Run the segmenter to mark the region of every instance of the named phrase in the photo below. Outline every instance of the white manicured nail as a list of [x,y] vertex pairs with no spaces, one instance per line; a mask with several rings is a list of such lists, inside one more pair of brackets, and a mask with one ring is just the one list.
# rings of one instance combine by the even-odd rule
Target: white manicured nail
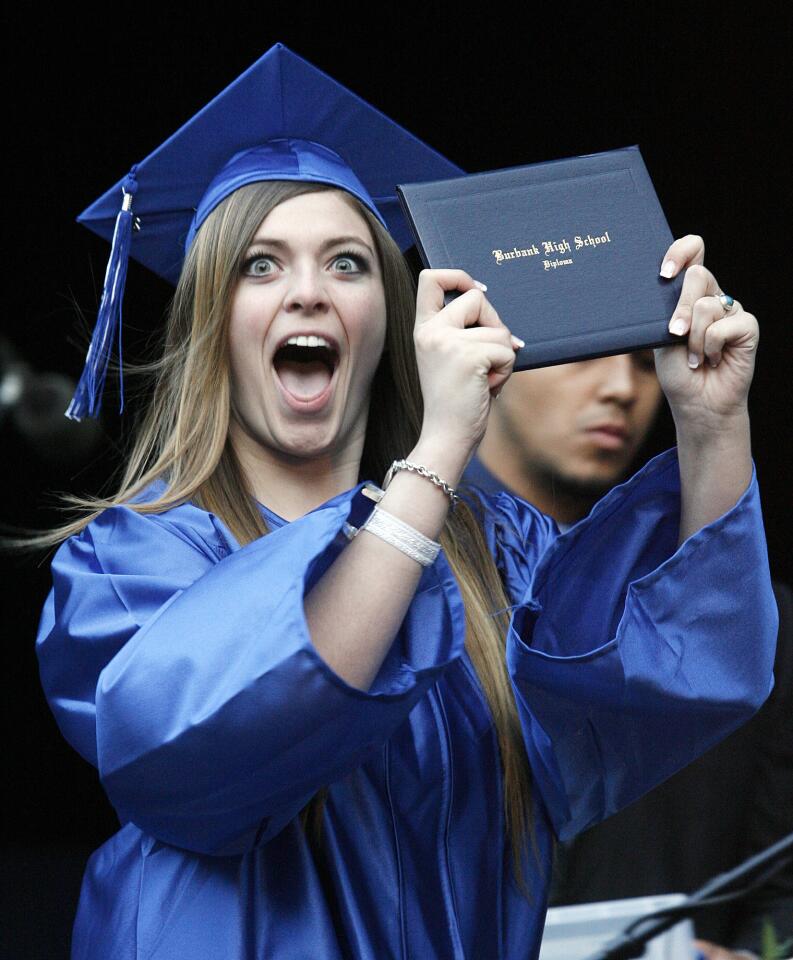
[[660,276],[667,278],[671,278],[674,276],[676,269],[676,263],[670,259],[664,262],[660,270]]
[[514,335],[511,335],[511,339],[512,343],[514,349],[519,349],[525,347],[525,341],[519,338]]
[[478,281],[474,280],[474,284],[476,288],[483,292],[487,291],[488,287],[485,284]]
[[695,369],[698,368],[700,362],[699,359],[695,353],[689,353],[688,358],[688,364],[691,369]]
[[672,334],[679,335],[685,334],[687,330],[687,325],[685,320],[681,317],[677,317],[672,319],[669,325],[669,329]]

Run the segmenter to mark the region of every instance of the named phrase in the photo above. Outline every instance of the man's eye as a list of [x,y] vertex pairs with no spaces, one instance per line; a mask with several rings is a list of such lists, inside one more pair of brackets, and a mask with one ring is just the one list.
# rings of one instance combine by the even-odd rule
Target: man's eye
[[655,373],[655,363],[653,350],[649,349],[635,351],[632,356],[634,364],[640,372]]
[[272,272],[273,268],[272,258],[261,254],[254,254],[247,259],[243,265],[243,273],[250,276],[265,276]]

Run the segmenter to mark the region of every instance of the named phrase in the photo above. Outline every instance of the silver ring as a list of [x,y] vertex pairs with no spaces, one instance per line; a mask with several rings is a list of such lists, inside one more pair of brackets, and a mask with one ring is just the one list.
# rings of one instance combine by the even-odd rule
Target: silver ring
[[725,313],[725,315],[731,312],[735,302],[733,297],[724,293],[715,294]]

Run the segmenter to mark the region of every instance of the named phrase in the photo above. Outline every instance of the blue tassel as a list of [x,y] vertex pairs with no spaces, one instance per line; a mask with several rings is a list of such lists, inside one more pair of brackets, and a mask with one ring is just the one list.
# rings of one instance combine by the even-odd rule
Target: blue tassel
[[67,418],[79,421],[85,416],[95,417],[99,414],[107,369],[112,352],[114,339],[118,340],[120,394],[121,398],[120,413],[124,409],[123,388],[123,378],[121,374],[122,350],[122,304],[132,235],[136,219],[132,212],[132,202],[137,186],[134,166],[122,184],[123,199],[122,207],[117,217],[98,315],[82,374],[66,413]]

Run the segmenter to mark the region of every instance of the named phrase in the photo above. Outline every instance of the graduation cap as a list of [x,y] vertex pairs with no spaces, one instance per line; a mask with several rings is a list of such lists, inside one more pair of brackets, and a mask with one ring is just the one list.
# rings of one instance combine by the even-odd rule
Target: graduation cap
[[395,184],[460,176],[462,171],[413,135],[308,62],[278,43],[86,210],[76,219],[112,244],[98,316],[84,370],[66,415],[73,419],[98,415],[109,358],[116,338],[121,352],[121,306],[129,256],[176,285],[187,249],[204,220],[223,199],[246,184],[267,180],[294,180],[329,184],[355,195],[387,228],[403,250],[413,242],[396,196]]

